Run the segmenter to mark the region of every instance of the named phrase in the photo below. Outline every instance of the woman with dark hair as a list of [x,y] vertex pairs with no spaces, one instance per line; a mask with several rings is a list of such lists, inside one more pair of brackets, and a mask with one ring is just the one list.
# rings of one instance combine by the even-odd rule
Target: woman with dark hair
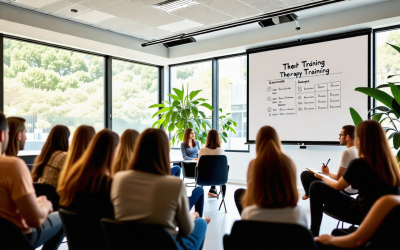
[[[176,240],[180,249],[191,249],[196,250],[202,248],[207,225],[208,217],[204,221],[197,212],[190,214],[188,200],[185,185],[181,179],[170,176],[169,153],[169,141],[164,131],[157,129],[147,129],[140,136],[134,151],[134,154],[129,164],[130,171],[120,171],[115,175],[111,190],[111,200],[114,205],[115,219],[121,221],[129,221],[134,220],[138,222],[145,223],[159,224],[167,228]],[[179,233],[175,230],[178,225]],[[195,189],[202,189],[200,186]]]
[[95,130],[92,126],[82,125],[75,130],[71,144],[69,148],[65,163],[63,168],[61,171],[59,178],[59,184],[63,178],[64,178],[66,173],[71,169],[72,165],[78,161],[78,160],[83,154],[95,134]]
[[140,135],[138,131],[130,129],[127,129],[122,133],[120,141],[120,145],[119,150],[112,169],[112,173],[111,176],[114,176],[117,172],[125,170],[127,170],[129,161],[132,157],[135,145]]
[[[355,223],[360,224],[376,200],[385,195],[390,194],[399,194],[400,176],[399,166],[397,160],[393,154],[386,136],[386,134],[382,127],[378,122],[372,120],[368,120],[361,123],[356,127],[355,138],[355,142],[359,155],[359,159],[352,160],[343,176],[337,181],[327,178],[323,175],[315,174],[315,176],[324,182],[317,181],[312,183],[310,188],[311,229],[314,235],[318,237],[323,214],[323,208],[329,209],[330,213],[337,215],[344,219]],[[360,190],[357,199],[340,192],[350,185],[355,186]]]
[[[202,155],[223,155],[225,154],[224,149],[221,148],[221,143],[218,131],[213,129],[208,132],[208,133],[205,147],[200,149],[199,153],[198,154],[198,162],[199,162]],[[211,186],[210,191],[209,189],[208,195],[212,197],[217,197],[217,191],[215,186]],[[225,190],[226,186],[227,185],[223,185],[223,190]]]
[[68,147],[69,149],[68,139],[70,135],[70,131],[66,126],[62,125],[55,125],[51,130],[45,143],[39,156],[35,158],[34,165],[32,172],[33,182],[44,183],[49,184],[57,188],[60,173],[64,166],[67,155]]
[[9,141],[7,149],[5,152],[6,155],[11,156],[17,156],[17,155],[19,151],[24,149],[24,147],[26,139],[26,129],[25,124],[26,120],[24,118],[16,117],[8,117],[7,120],[9,131]]
[[119,141],[119,138],[117,134],[108,129],[104,129],[95,135],[87,149],[79,160],[74,164],[61,181],[57,192],[60,197],[59,205],[71,211],[82,214],[86,214],[95,217],[104,218],[114,218],[114,212],[110,197],[110,190],[113,179],[109,176]]
[[242,220],[250,220],[283,223],[298,224],[307,227],[306,212],[299,206],[297,206],[298,198],[298,194],[296,182],[296,168],[292,161],[282,152],[279,138],[276,132],[272,127],[266,126],[259,131],[256,140],[256,146],[258,146],[256,159],[252,160],[249,167],[248,176],[250,180],[247,184],[247,189],[242,200],[242,203],[244,208],[241,214]]

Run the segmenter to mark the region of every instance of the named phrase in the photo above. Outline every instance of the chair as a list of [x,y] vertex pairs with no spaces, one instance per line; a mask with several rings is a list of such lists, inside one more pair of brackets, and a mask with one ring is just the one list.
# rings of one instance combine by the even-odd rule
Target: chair
[[374,234],[369,242],[364,250],[399,249],[398,238],[400,234],[400,227],[399,229],[400,221],[400,204],[394,208],[392,210],[386,217],[378,229]]
[[234,223],[230,235],[226,234],[223,238],[223,245],[225,250],[248,249],[256,250],[257,249],[279,250],[296,249],[316,250],[317,248],[311,232],[306,228],[300,225],[294,224],[253,221],[239,220]]
[[360,225],[360,223],[356,221],[352,221],[352,220],[348,218],[344,218],[336,215],[330,211],[328,207],[324,206],[323,208],[323,212],[327,215],[333,218],[338,220],[337,229],[339,226],[340,222],[342,222],[342,228],[343,230],[344,222],[349,224],[356,225]]
[[101,221],[103,231],[107,244],[109,250],[124,249],[154,249],[177,250],[178,248],[176,241],[174,240],[172,236],[166,228],[160,225],[149,224],[134,222],[125,222],[102,218]]
[[100,222],[100,218],[96,217],[93,217],[72,212],[62,208],[60,208],[59,213],[63,223],[63,228],[67,238],[68,242],[68,246],[70,250],[84,250],[91,249],[96,250],[107,249]]
[[18,227],[14,224],[6,219],[0,218],[0,248],[2,249],[13,250],[34,250],[34,249],[31,245],[28,240]]
[[36,192],[36,196],[38,197],[43,195],[47,197],[48,200],[52,202],[54,211],[58,211],[59,207],[59,196],[56,191],[56,188],[53,186],[49,184],[41,183],[33,183]]
[[224,200],[226,191],[226,185],[228,178],[228,170],[229,168],[227,162],[227,157],[224,155],[205,155],[200,158],[198,165],[197,172],[196,185],[205,186],[215,186],[219,185],[221,189],[220,193],[219,193],[217,198],[219,198],[219,194],[220,194],[222,190],[222,200],[219,209],[219,211],[223,203],[224,204],[225,212],[227,212],[225,202]]
[[[181,162],[181,168],[182,172],[183,180],[186,178],[187,179],[195,179],[196,177],[196,163],[190,162]],[[191,182],[193,183],[186,183],[185,185],[188,187],[195,187],[195,182]],[[193,184],[193,186],[189,185],[192,184]]]
[[27,166],[30,172],[31,172],[34,165],[35,164],[27,164]]

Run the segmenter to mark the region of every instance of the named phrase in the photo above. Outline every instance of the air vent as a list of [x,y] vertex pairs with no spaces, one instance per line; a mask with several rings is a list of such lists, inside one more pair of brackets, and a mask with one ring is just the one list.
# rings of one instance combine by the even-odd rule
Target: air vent
[[198,4],[196,1],[192,0],[167,0],[156,4],[152,5],[152,7],[169,13],[184,8],[194,5]]

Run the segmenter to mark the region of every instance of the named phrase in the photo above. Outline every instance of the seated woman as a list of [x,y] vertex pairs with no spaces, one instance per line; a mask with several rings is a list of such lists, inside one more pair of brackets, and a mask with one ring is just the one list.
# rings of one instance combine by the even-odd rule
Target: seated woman
[[111,176],[114,176],[117,172],[125,170],[128,170],[128,164],[130,160],[132,157],[135,145],[139,136],[140,135],[138,131],[130,129],[126,129],[122,134],[120,140],[120,145],[112,170]]
[[[322,235],[316,238],[316,241],[318,245],[318,249],[356,249],[364,248],[371,239],[375,235],[378,230],[380,226],[387,216],[395,207],[400,206],[400,196],[396,195],[385,195],[378,199],[373,206],[372,206],[364,220],[362,222],[359,228],[354,232],[347,235],[341,236]],[[390,249],[391,246],[385,247],[384,243],[378,247],[381,249]],[[381,242],[380,243],[388,241],[386,239],[373,239]]]
[[59,176],[64,166],[67,157],[67,153],[69,146],[68,139],[70,135],[70,131],[66,126],[60,125],[55,125],[51,130],[45,143],[39,156],[36,157],[32,171],[32,177],[34,182],[40,183],[44,183],[49,184],[57,188]]
[[6,155],[11,156],[17,156],[19,151],[24,149],[24,147],[26,139],[26,132],[27,132],[25,124],[26,120],[24,118],[18,117],[8,117],[7,120],[9,131],[9,141],[8,146],[5,152]]
[[[198,162],[199,162],[202,155],[223,155],[225,154],[224,149],[221,148],[221,143],[218,131],[213,129],[208,132],[208,133],[205,147],[200,149],[199,153],[198,154]],[[215,186],[211,186],[210,191],[209,189],[208,195],[213,197],[217,197],[217,191]]]
[[[200,217],[197,212],[190,214],[188,200],[185,185],[181,179],[170,176],[169,153],[169,141],[164,131],[157,129],[147,129],[140,136],[134,151],[134,155],[129,164],[131,171],[123,171],[119,172],[115,175],[111,190],[111,199],[114,205],[115,219],[122,221],[130,221],[134,220],[138,222],[158,224],[166,227],[171,233],[175,239],[180,249],[201,249],[203,244],[207,225],[206,221]],[[175,230],[178,225],[179,233]]]
[[[184,136],[183,141],[180,146],[182,157],[185,160],[197,160],[198,156],[198,153],[200,149],[200,143],[197,141],[195,141],[195,134],[193,129],[189,128],[187,128],[184,133]],[[196,163],[183,163],[185,166],[186,174],[190,176],[195,177],[195,169]],[[180,170],[179,166],[176,165],[171,168],[171,172],[176,174],[174,175],[180,177]]]
[[63,178],[64,178],[66,173],[70,170],[73,164],[75,164],[82,155],[87,148],[90,142],[95,134],[95,130],[92,126],[82,125],[75,130],[71,144],[69,148],[64,166],[59,176],[59,184]]
[[[268,126],[264,126],[258,131],[255,143],[256,145],[256,160],[266,149],[268,140],[272,140],[277,146],[277,148],[282,154],[281,143],[277,133],[276,132],[272,127]],[[246,190],[247,189],[237,189],[234,194],[235,203],[239,212],[239,214],[241,214],[243,209],[241,202]],[[255,159],[250,162],[250,163],[248,167],[247,176],[247,183],[250,183],[250,181],[252,174],[251,174],[253,170]]]
[[[296,169],[294,164],[286,155],[282,153],[278,136],[273,128],[268,126],[261,128],[256,139],[256,143],[264,139],[260,135],[269,135],[270,139],[263,141],[263,146],[262,150],[257,150],[257,158],[250,163],[249,172],[250,182],[247,183],[247,189],[242,200],[244,208],[241,216],[243,220],[264,221],[269,222],[298,224],[307,228],[306,212],[299,206],[297,206],[298,198],[298,194],[296,182]],[[273,138],[276,138],[279,143],[277,144]]]
[[[398,187],[400,184],[400,173],[398,164],[396,159],[392,152],[384,130],[378,122],[372,120],[368,120],[361,123],[356,127],[355,138],[355,142],[359,155],[359,159],[352,160],[343,176],[337,182],[322,175],[316,174],[315,176],[324,182],[317,181],[313,182],[310,187],[311,230],[315,236],[318,236],[322,219],[324,206],[331,213],[347,221],[350,221],[356,224],[360,224],[370,209],[377,199],[384,195],[391,194],[398,194]],[[359,191],[357,200],[343,193],[339,192],[350,185],[357,187]]]
[[113,206],[110,199],[110,191],[112,182],[112,178],[109,176],[118,144],[119,138],[117,134],[108,129],[104,129],[95,135],[89,146],[80,159],[74,164],[61,181],[57,191],[60,196],[60,206],[68,210],[81,214],[86,214],[94,217],[114,219],[114,213]]

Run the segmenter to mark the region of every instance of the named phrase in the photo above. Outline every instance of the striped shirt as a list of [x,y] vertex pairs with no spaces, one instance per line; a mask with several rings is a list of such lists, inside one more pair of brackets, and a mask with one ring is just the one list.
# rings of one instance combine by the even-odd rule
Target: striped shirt
[[45,166],[43,170],[42,176],[37,180],[37,183],[44,183],[49,184],[57,188],[59,175],[65,163],[67,155],[67,152],[63,151],[55,151],[50,158],[48,162]]

